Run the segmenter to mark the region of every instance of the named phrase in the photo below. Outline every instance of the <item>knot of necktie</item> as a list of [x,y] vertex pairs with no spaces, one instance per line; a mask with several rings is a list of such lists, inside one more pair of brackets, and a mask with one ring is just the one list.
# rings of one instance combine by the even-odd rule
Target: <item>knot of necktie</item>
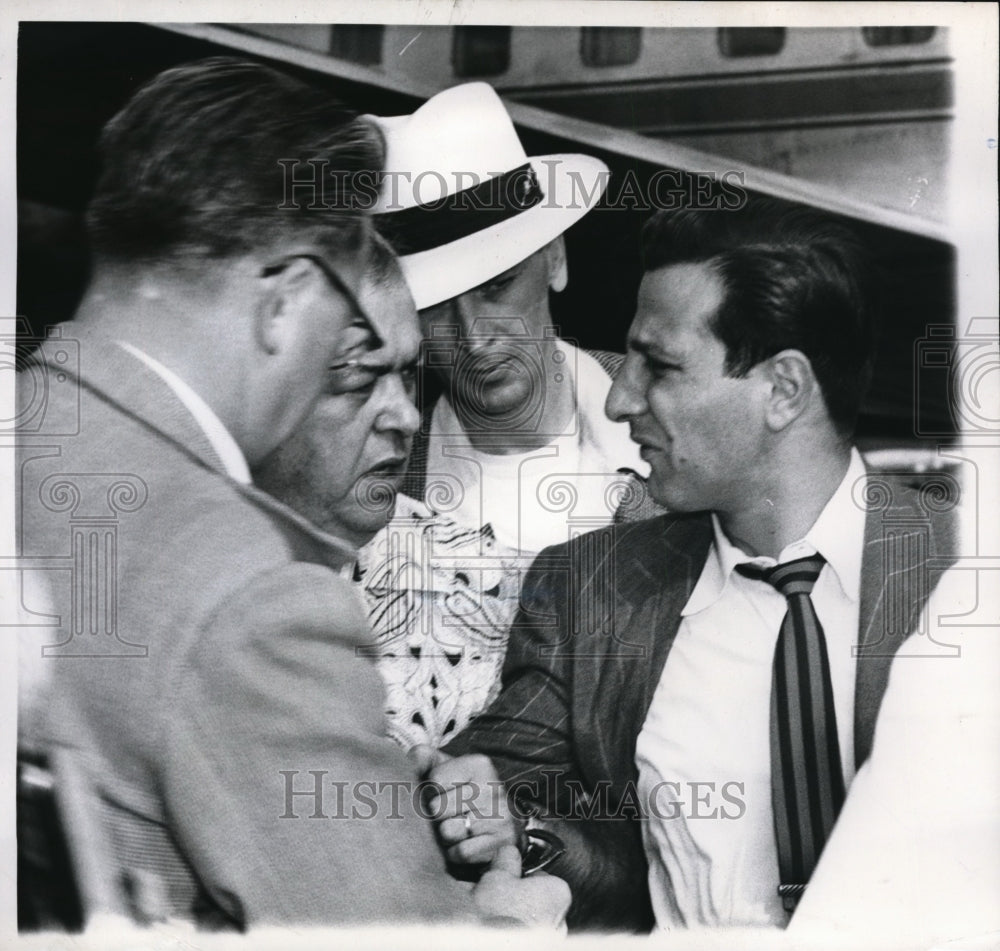
[[797,594],[810,594],[825,563],[825,558],[820,554],[793,560],[767,569],[750,563],[738,564],[735,569],[741,574],[752,579],[761,580],[771,585],[780,593],[787,598]]

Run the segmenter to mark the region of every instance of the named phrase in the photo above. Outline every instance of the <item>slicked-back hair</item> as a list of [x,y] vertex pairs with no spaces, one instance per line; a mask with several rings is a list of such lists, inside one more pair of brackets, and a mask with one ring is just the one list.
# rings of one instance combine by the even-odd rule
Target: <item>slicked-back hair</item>
[[[313,240],[333,255],[353,249],[361,239],[364,204],[373,197],[357,190],[359,172],[373,180],[381,169],[384,147],[377,128],[355,117],[323,91],[266,66],[229,57],[215,57],[166,70],[140,89],[104,129],[98,145],[103,169],[87,213],[88,233],[96,256],[127,261],[172,259],[196,261],[240,255],[289,234],[303,241]],[[316,177],[315,192],[290,184]]]
[[849,437],[854,431],[863,395],[871,379],[877,336],[877,323],[865,253],[852,231],[821,213],[760,198],[735,211],[700,211],[658,212],[644,226],[642,238],[643,272],[681,263],[706,263],[718,274],[724,285],[724,300],[709,322],[709,329],[725,345],[727,374],[737,377],[744,376],[758,363],[785,349],[799,349],[810,361],[829,415],[840,436]]

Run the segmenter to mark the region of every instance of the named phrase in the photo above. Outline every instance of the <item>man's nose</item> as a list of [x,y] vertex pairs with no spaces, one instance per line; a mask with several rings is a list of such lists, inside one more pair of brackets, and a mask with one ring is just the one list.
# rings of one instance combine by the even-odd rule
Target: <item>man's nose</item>
[[605,414],[611,421],[622,422],[642,414],[646,408],[644,392],[637,377],[637,372],[631,359],[628,356],[616,374],[606,400]]
[[410,392],[400,376],[393,374],[386,374],[380,382],[381,396],[380,404],[376,419],[376,426],[382,431],[395,431],[407,438],[414,436],[420,425],[420,414],[411,397]]
[[474,302],[468,294],[463,294],[449,300],[442,307],[447,311],[449,323],[457,329],[460,339],[467,339],[474,334],[474,329],[477,319],[477,308],[474,306]]
[[483,304],[474,294],[469,293],[455,298],[449,302],[451,309],[451,323],[459,328],[460,338],[469,346],[474,348],[507,338],[524,336],[526,332],[524,321],[521,316]]

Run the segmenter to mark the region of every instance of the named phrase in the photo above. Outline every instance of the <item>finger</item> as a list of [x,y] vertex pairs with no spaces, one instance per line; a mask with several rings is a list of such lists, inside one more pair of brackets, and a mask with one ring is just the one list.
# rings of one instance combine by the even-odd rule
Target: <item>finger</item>
[[480,810],[470,802],[475,798],[471,789],[460,786],[454,788],[442,789],[430,795],[428,802],[430,817],[440,823],[454,817],[461,817],[467,813]]
[[470,811],[459,815],[447,817],[439,822],[437,828],[442,841],[446,844],[456,843],[466,839],[485,837],[491,837],[502,843],[517,843],[519,828],[510,818],[485,815],[478,816]]
[[533,887],[539,888],[544,900],[544,905],[540,910],[542,919],[548,919],[552,925],[558,926],[564,923],[565,916],[569,909],[572,898],[571,891],[567,883],[562,879],[544,872],[540,872],[530,876]]
[[485,786],[496,781],[498,777],[490,759],[480,754],[468,754],[461,756],[439,761],[430,774],[430,778],[444,786],[451,786],[456,784],[474,782]]
[[516,877],[521,877],[521,857],[516,847],[512,845],[506,845],[498,849],[490,867],[490,872],[505,872]]
[[[441,822],[438,827],[439,834],[446,844],[456,843],[475,837],[477,833],[473,825],[473,819],[469,813],[463,816],[451,817]],[[481,829],[479,834],[489,834],[489,829]]]
[[468,813],[479,819],[507,819],[509,815],[504,788],[499,782],[489,786],[483,786],[478,783],[463,782],[449,788],[441,789],[432,795],[428,802],[431,816],[439,821]]
[[[446,849],[445,854],[449,861],[456,864],[486,864],[491,865],[495,859],[499,850],[505,847],[495,836],[476,836],[459,842]],[[520,865],[516,874],[520,875]]]

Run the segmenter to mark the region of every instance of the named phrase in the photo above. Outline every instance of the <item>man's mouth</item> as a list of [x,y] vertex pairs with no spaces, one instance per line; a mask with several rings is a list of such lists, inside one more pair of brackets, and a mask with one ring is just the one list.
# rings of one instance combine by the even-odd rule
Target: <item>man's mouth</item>
[[630,439],[640,447],[640,455],[649,452],[663,452],[662,447],[650,441],[642,434],[634,431],[630,431]]
[[509,359],[505,359],[491,362],[483,366],[480,370],[480,374],[488,378],[500,375],[506,375],[516,369],[516,365]]
[[470,380],[490,383],[519,372],[523,369],[523,363],[508,353],[501,352],[496,354],[486,354],[470,359],[463,369]]
[[406,456],[393,456],[381,461],[366,471],[365,475],[369,477],[392,479],[402,477],[405,473],[408,461]]

